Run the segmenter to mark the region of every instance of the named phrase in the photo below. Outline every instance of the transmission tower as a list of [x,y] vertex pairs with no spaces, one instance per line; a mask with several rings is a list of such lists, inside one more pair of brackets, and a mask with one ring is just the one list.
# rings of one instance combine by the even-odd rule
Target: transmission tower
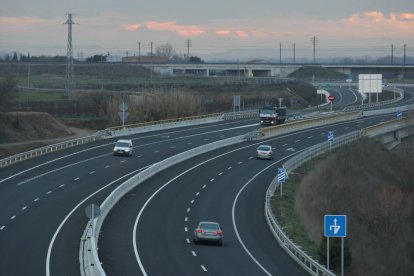
[[68,14],[68,18],[66,22],[64,24],[68,24],[68,31],[67,52],[67,60],[66,81],[66,93],[69,94],[73,91],[74,87],[74,75],[73,60],[72,39],[72,25],[75,24],[72,19],[72,14]]

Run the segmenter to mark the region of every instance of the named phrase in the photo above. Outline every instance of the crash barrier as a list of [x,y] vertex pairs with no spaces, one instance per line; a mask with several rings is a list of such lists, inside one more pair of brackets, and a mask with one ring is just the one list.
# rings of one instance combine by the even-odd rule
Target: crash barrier
[[[409,105],[403,106],[390,108],[375,110],[367,110],[362,112],[362,116],[369,116],[385,114],[394,113],[397,117],[397,113],[402,112],[404,113],[405,112],[414,110],[414,104]],[[403,117],[406,115],[402,114],[402,118]]]
[[252,110],[247,111],[224,113],[219,113],[200,116],[182,118],[150,122],[124,126],[125,127],[120,126],[98,131],[93,135],[76,139],[66,141],[32,150],[11,156],[0,160],[0,168],[8,166],[18,162],[22,161],[60,150],[108,138],[134,134],[138,133],[179,127],[193,125],[199,125],[204,123],[208,123],[225,120],[232,120],[251,117],[259,111]]
[[[243,141],[257,139],[264,136],[262,128],[261,131],[254,131],[245,135],[235,137],[219,141],[196,148],[171,157],[155,164],[123,183],[110,194],[101,205],[101,216],[88,222],[80,243],[80,250],[79,255],[81,275],[106,275],[102,267],[97,253],[99,232],[102,226],[103,221],[115,204],[128,192],[147,179],[159,172],[169,167],[182,161],[203,153],[219,148],[242,142]],[[348,119],[352,119],[355,115],[348,115],[348,117],[343,114],[337,115],[328,114],[318,119],[308,119],[306,125],[300,121],[294,122],[284,130],[284,133],[291,131],[308,128],[314,125],[319,120],[318,126],[324,123],[331,123]],[[279,135],[281,131],[270,131],[266,131],[267,137]],[[294,123],[298,126],[293,127]],[[269,127],[268,129],[276,127]]]
[[69,148],[100,140],[104,138],[104,134],[98,134],[76,139],[66,141],[51,145],[32,150],[22,153],[11,156],[0,160],[0,168],[1,168],[29,159],[43,155],[53,152]]
[[[414,126],[414,121],[410,118],[405,118],[401,120],[393,120],[359,130],[351,132],[341,136],[337,137],[330,144],[328,141],[317,144],[302,151],[284,163],[282,167],[286,169],[287,177],[294,170],[310,160],[326,152],[357,140],[363,137],[374,137],[403,127]],[[273,235],[281,246],[287,253],[291,257],[308,272],[313,275],[335,275],[334,273],[326,269],[326,267],[321,265],[298,246],[293,243],[289,238],[287,234],[283,231],[283,227],[278,223],[277,219],[272,210],[271,200],[279,186],[278,177],[276,176],[271,182],[266,193],[265,204],[265,217]]]
[[397,95],[398,93],[398,97],[396,97],[393,99],[388,100],[384,101],[381,101],[377,103],[371,103],[367,104],[359,105],[348,106],[343,109],[343,111],[351,111],[368,109],[377,107],[381,107],[387,105],[392,104],[401,100],[404,98],[404,90],[399,88],[394,87],[394,90]]
[[153,121],[144,123],[133,124],[108,128],[105,130],[110,136],[115,137],[128,135],[147,132],[151,131],[162,130],[173,128],[204,124],[216,122],[226,120],[234,120],[247,118],[251,118],[258,115],[258,110],[248,110],[246,111],[231,112],[221,113],[216,113],[212,114],[180,118],[157,121]]
[[262,128],[260,130],[263,139],[277,135],[280,135],[295,131],[302,129],[320,126],[335,123],[342,122],[359,118],[361,116],[359,111],[355,112],[342,113],[332,113],[322,114],[315,118],[306,119],[299,121],[292,122],[274,126]]
[[[129,191],[147,179],[160,171],[184,160],[220,147],[224,147],[244,141],[263,136],[263,131],[256,131],[244,135],[219,141],[196,148],[169,158],[155,164],[123,183],[109,195],[101,205],[101,217],[89,221],[81,239],[79,256],[81,275],[106,275],[103,270],[97,253],[99,232],[102,226],[103,221],[110,211],[113,206]],[[346,114],[334,115],[327,115],[318,119],[312,119],[306,120],[309,125],[304,124],[300,121],[293,123],[299,125],[295,127],[291,126],[287,128],[293,131],[308,128],[315,125],[315,120],[319,120],[318,126],[324,123],[328,124],[348,119],[352,119],[360,112],[353,112],[357,114],[348,114],[348,118]],[[270,216],[268,208],[265,212],[269,225],[275,225],[275,219]],[[267,137],[278,135],[282,133],[275,131],[267,131]],[[304,259],[303,263],[309,263],[309,259]],[[295,256],[296,253],[290,253],[291,257]],[[318,265],[312,263],[311,267]],[[337,138],[335,143],[338,143],[339,138]],[[288,131],[284,129],[284,134]],[[282,241],[287,241],[284,237]]]
[[245,135],[242,135],[222,140],[198,147],[181,153],[154,164],[131,178],[115,189],[104,201],[100,206],[100,215],[99,217],[89,221],[81,239],[79,257],[81,275],[106,275],[99,260],[97,249],[98,249],[98,243],[99,233],[102,226],[103,222],[110,211],[121,198],[127,193],[146,180],[165,169],[181,162],[196,156],[213,150],[232,145],[245,141]]

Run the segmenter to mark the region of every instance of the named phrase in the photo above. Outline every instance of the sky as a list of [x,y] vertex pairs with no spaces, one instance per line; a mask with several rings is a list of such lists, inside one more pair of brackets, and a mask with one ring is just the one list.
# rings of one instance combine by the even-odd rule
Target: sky
[[405,43],[407,55],[414,55],[414,0],[292,0],[288,1],[270,0],[176,0],[172,1],[150,0],[145,1],[131,0],[2,0],[0,7],[0,53],[14,52],[27,53],[31,55],[66,55],[68,36],[67,14],[73,14],[72,39],[74,56],[79,58],[108,53],[115,56],[138,55],[139,43],[141,56],[149,53],[152,41],[154,48],[169,43],[179,55],[187,54],[189,44],[190,56],[198,56],[204,59],[226,57],[245,59],[280,58],[280,49],[282,49],[282,59],[293,57],[293,46],[296,58],[312,58],[313,49],[312,38],[316,36],[316,50],[318,57],[327,56],[352,56],[391,55],[391,44],[394,48],[394,54],[401,56]]

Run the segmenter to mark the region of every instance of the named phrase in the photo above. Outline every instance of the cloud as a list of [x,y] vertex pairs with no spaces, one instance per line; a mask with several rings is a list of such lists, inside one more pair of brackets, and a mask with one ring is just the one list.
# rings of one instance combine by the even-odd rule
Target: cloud
[[368,12],[359,14],[353,14],[349,17],[343,20],[342,21],[348,26],[356,26],[373,27],[388,26],[392,26],[396,27],[401,26],[412,23],[414,23],[414,14],[410,13],[392,13],[388,16],[386,16],[381,12],[377,11]]
[[50,24],[50,21],[39,18],[29,17],[0,17],[0,25],[3,29],[7,29],[10,31],[23,31],[27,29],[29,27],[31,28],[37,26],[41,26],[45,25]]
[[216,30],[214,33],[219,36],[227,36],[231,35],[231,31],[229,30],[219,29],[221,30]]
[[167,31],[175,33],[181,36],[189,37],[198,36],[202,35],[206,31],[202,27],[194,25],[179,25],[175,23],[177,22],[172,21],[168,22],[150,21],[149,21],[145,23],[146,27],[151,30],[162,31]]
[[245,39],[250,37],[249,36],[247,32],[242,30],[239,30],[235,32],[235,33],[237,37]]
[[391,14],[391,16],[392,20],[397,21],[401,21],[414,22],[414,13],[402,13],[398,14]]
[[141,26],[141,24],[123,24],[122,27],[123,28],[129,31],[138,31]]

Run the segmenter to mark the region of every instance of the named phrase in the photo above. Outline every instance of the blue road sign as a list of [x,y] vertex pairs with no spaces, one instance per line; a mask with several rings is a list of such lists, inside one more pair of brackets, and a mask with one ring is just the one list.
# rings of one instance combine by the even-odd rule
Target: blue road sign
[[334,132],[332,131],[328,131],[328,141],[331,142],[334,140]]
[[400,119],[402,118],[402,111],[397,111],[397,118]]
[[324,224],[324,229],[325,229],[324,233],[325,237],[346,237],[347,233],[347,222],[346,224],[347,219],[346,215],[325,215]]
[[278,168],[278,182],[281,183],[285,182],[286,176],[286,172],[285,168]]

